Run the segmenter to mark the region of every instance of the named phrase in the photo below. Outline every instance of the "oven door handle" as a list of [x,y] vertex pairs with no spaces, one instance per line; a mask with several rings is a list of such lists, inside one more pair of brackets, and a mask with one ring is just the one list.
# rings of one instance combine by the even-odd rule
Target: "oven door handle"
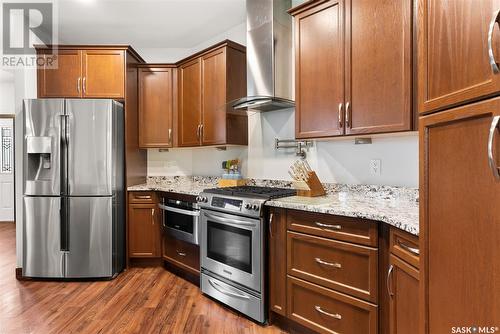
[[212,287],[216,290],[221,293],[229,296],[234,297],[245,299],[250,299],[250,297],[246,295],[235,293],[227,290],[214,281],[210,279],[208,279],[208,281]]
[[165,211],[169,211],[185,215],[195,216],[199,216],[199,211],[197,210],[192,211],[188,210],[181,209],[169,206],[166,206],[162,204],[158,204],[159,208]]
[[211,219],[217,222],[233,224],[233,225],[237,225],[255,227],[256,225],[255,223],[251,223],[246,221],[235,219],[231,219],[222,217],[217,215],[211,214],[204,212],[205,217],[209,219]]

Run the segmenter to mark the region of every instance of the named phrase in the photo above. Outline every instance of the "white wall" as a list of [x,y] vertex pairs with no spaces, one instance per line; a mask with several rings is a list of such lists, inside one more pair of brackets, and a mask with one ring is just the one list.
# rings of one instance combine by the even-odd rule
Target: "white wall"
[[8,72],[0,69],[0,114],[13,114],[15,105],[14,100],[14,93],[15,89],[14,82],[14,75],[12,72]]
[[223,40],[228,39],[244,45],[246,44],[246,22],[241,24],[229,29],[229,30],[191,48],[137,48],[138,53],[143,57],[146,62],[151,63],[172,63],[176,62]]

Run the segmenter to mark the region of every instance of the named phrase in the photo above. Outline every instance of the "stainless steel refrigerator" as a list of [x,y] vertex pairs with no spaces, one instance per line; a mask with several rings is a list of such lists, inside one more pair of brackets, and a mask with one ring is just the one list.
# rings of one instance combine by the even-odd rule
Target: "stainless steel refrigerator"
[[102,278],[113,277],[124,268],[124,228],[125,224],[124,205],[124,116],[123,107],[119,102],[103,99],[90,100],[84,99],[32,99],[24,101],[23,121],[24,125],[23,169],[24,189],[23,236],[23,276],[45,278]]

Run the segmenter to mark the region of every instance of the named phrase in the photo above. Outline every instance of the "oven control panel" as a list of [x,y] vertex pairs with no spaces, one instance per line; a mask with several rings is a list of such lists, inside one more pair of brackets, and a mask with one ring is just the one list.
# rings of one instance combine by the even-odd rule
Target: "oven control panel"
[[260,217],[261,212],[263,204],[265,201],[261,199],[245,198],[238,197],[234,196],[222,196],[217,194],[205,193],[201,193],[197,198],[198,205],[202,208],[212,208],[221,211],[231,213],[239,213],[246,216]]
[[243,202],[242,200],[234,199],[219,197],[214,196],[213,198],[212,196],[211,206],[213,207],[231,210],[237,211],[241,211],[241,210],[243,206]]

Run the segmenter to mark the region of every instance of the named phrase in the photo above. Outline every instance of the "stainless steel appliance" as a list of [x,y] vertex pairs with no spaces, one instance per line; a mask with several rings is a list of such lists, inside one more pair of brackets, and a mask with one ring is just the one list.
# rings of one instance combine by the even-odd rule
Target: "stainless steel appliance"
[[266,322],[265,311],[265,269],[264,252],[265,240],[264,233],[263,206],[267,199],[296,195],[296,191],[291,189],[244,186],[240,187],[209,189],[204,191],[198,198],[198,202],[201,208],[201,235],[200,248],[201,270],[201,288],[203,292],[243,313],[261,323]]
[[276,110],[294,108],[295,104],[293,100],[293,81],[291,76],[293,64],[292,51],[292,17],[286,12],[292,5],[291,0],[246,0],[247,26],[247,96],[230,102],[230,104],[235,110],[272,111]]
[[107,278],[115,276],[123,269],[124,263],[124,117],[122,104],[112,100],[54,99],[33,99],[24,101],[23,120],[24,127],[23,164],[24,203],[23,224],[23,276],[43,278]]
[[164,232],[175,238],[197,245],[199,244],[199,222],[200,212],[197,204],[189,201],[176,199],[167,197],[162,197],[159,207],[162,212],[162,228]]

